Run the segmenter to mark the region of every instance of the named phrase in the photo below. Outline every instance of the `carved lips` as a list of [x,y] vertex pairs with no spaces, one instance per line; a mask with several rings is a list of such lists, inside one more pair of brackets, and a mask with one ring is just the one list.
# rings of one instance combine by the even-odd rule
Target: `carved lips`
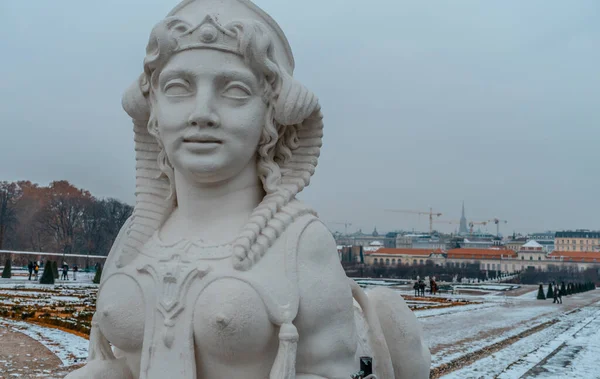
[[184,137],[183,142],[184,146],[190,150],[196,152],[208,152],[216,149],[223,144],[223,141],[213,136],[206,134],[195,134]]

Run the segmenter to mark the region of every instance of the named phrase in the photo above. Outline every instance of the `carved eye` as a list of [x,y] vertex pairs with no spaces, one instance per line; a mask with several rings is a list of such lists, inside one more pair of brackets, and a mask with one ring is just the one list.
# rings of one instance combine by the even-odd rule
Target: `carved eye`
[[245,85],[241,83],[233,83],[228,85],[223,92],[223,96],[233,99],[241,100],[249,98],[252,94],[250,88]]
[[163,90],[166,95],[171,96],[183,96],[191,93],[191,88],[188,82],[182,79],[175,79],[168,81],[165,85]]

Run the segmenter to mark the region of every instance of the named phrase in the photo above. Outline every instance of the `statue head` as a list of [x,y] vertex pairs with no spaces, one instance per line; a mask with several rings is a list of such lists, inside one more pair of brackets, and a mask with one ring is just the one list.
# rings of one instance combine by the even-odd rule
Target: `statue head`
[[266,195],[253,214],[233,246],[234,266],[239,269],[247,269],[260,258],[292,220],[278,214],[308,184],[317,163],[322,137],[322,118],[316,97],[293,78],[294,59],[285,35],[271,18],[248,0],[186,0],[179,5],[162,21],[153,28],[146,51],[143,73],[124,95],[123,106],[133,119],[136,144],[136,204],[124,246],[125,256],[133,257],[153,232],[157,230],[177,203],[174,170],[194,181],[204,183],[222,182],[236,176],[249,164],[255,164]]

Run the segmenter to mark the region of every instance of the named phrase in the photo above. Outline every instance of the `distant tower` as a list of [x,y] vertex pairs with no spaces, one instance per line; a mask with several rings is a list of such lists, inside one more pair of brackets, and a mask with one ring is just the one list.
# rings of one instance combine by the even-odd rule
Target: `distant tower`
[[459,234],[459,235],[463,235],[468,234],[467,221],[466,217],[465,216],[465,211],[464,202],[463,200],[462,209],[462,213],[460,221]]
[[373,232],[372,235],[372,236],[377,237],[379,236],[379,234],[376,227],[375,227]]

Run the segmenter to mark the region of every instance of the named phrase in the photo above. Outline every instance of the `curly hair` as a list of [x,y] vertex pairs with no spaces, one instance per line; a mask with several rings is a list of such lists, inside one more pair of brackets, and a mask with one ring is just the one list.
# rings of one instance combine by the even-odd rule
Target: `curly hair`
[[[263,98],[268,107],[257,151],[257,169],[266,194],[233,244],[234,266],[242,271],[248,269],[263,256],[266,251],[292,221],[307,210],[292,206],[289,202],[308,184],[317,162],[322,134],[322,118],[316,97],[292,78],[290,74],[280,68],[275,57],[274,44],[270,33],[262,23],[254,21],[231,22],[222,28],[236,35],[238,43],[238,51],[248,66],[257,73],[263,90]],[[168,183],[170,208],[177,205],[173,166],[169,161],[158,132],[158,122],[148,101],[153,95],[153,84],[171,56],[177,52],[176,34],[186,33],[192,27],[184,21],[175,17],[169,17],[155,27],[151,34],[144,61],[144,72],[138,81],[139,89],[146,100],[147,111],[127,110],[129,114],[142,113],[147,114],[147,131],[158,145],[157,163],[161,173],[160,179]],[[314,126],[308,129],[302,123],[309,118]]]
[[[286,163],[291,157],[291,150],[297,148],[296,125],[284,126],[275,121],[274,103],[281,90],[281,78],[280,71],[273,54],[273,45],[270,35],[259,22],[235,22],[225,27],[239,36],[239,50],[246,64],[259,74],[260,85],[263,89],[263,98],[268,105],[265,121],[258,147],[258,158],[257,165],[260,179],[267,194],[274,193],[281,183],[281,174],[280,165]],[[150,43],[148,48],[149,52],[144,63],[144,73],[141,79],[141,87],[144,94],[152,99],[152,83],[156,82],[161,70],[167,62],[171,54],[166,51],[161,51],[157,37],[156,44]],[[148,132],[155,137],[161,149],[158,159],[158,163],[164,178],[168,180],[171,188],[169,197],[176,201],[174,170],[168,158],[158,132],[158,122],[151,107],[148,125]],[[180,25],[172,20],[173,28]],[[159,28],[156,33],[164,32]]]

